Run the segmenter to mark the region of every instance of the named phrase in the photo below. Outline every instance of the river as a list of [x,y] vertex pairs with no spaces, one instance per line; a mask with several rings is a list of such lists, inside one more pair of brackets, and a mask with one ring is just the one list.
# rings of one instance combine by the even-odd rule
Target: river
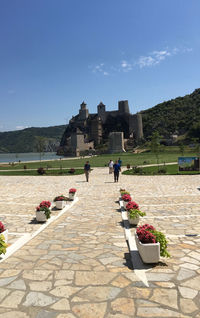
[[[19,159],[21,162],[34,161],[39,161],[40,159],[40,154],[38,153],[0,153],[0,161],[1,163],[6,162],[4,163],[15,162],[19,162]],[[64,157],[62,156],[58,156],[57,157],[56,152],[46,152],[41,156],[41,160],[54,160],[59,159]]]

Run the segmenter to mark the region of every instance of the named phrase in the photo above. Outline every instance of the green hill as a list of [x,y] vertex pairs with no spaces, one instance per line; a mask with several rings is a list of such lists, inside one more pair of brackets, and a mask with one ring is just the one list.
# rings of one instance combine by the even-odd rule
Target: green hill
[[60,143],[60,140],[66,127],[64,124],[60,126],[54,126],[42,128],[35,128],[35,127],[23,129],[23,130],[4,132],[0,132],[0,152],[32,152],[36,151],[36,139],[35,137],[39,136],[45,138],[45,151],[56,151]]
[[[157,130],[162,137],[168,138],[175,133],[179,135],[185,135],[186,139],[199,138],[200,142],[200,89],[196,89],[193,93],[185,96],[176,98],[159,104],[142,112],[143,120],[144,135],[145,139],[151,136],[153,132]],[[32,152],[36,151],[36,136],[45,137],[45,151],[56,151],[59,145],[64,132],[66,128],[66,125],[61,125],[59,126],[54,126],[42,128],[29,128],[22,130],[6,132],[0,132],[0,152],[12,152],[16,153],[21,152]]]
[[143,121],[144,137],[147,138],[152,135],[152,132],[156,130],[165,138],[169,138],[171,134],[177,133],[178,135],[182,135],[186,134],[186,136],[191,138],[193,137],[200,138],[200,89],[196,89],[192,94],[187,95],[183,97],[179,97],[159,104],[149,109],[142,111]]

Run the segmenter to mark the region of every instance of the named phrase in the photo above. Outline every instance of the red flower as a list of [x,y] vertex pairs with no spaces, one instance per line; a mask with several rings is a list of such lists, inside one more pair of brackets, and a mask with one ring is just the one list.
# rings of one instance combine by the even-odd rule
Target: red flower
[[156,243],[156,239],[155,234],[154,236],[151,232],[144,230],[146,229],[137,229],[137,234],[139,239],[141,243],[145,244],[152,243]]
[[131,196],[127,194],[125,194],[122,196],[122,200],[126,202],[132,201],[131,200]]
[[0,233],[4,232],[5,230],[5,228],[2,222],[0,222]]
[[127,205],[126,206],[127,211],[128,210],[139,209],[139,205],[135,202],[133,201],[129,201]]
[[40,203],[40,207],[45,207],[49,208],[51,206],[51,202],[49,201],[43,201]]
[[75,193],[77,190],[75,188],[71,188],[70,190],[69,188],[69,193]]
[[39,209],[43,207],[50,208],[51,204],[51,202],[49,201],[42,201],[38,207],[36,207],[36,210],[39,211],[41,210]]
[[143,229],[147,231],[148,230],[155,230],[155,229],[152,225],[146,224],[143,225],[138,227],[138,230]]

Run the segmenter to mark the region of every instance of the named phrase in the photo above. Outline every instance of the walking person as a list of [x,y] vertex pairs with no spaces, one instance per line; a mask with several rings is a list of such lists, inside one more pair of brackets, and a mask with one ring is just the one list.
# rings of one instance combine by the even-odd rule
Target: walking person
[[118,162],[118,163],[120,166],[121,168],[122,162],[122,161],[119,157]]
[[121,170],[121,168],[117,160],[116,159],[114,166],[113,164],[114,174],[114,182],[118,182],[119,177],[119,173]]
[[89,175],[91,168],[89,162],[90,161],[86,161],[85,165],[84,166],[84,170],[86,178],[86,182],[90,181],[89,180]]
[[110,160],[108,164],[109,168],[109,174],[112,174],[113,170],[113,164],[114,166],[113,160]]

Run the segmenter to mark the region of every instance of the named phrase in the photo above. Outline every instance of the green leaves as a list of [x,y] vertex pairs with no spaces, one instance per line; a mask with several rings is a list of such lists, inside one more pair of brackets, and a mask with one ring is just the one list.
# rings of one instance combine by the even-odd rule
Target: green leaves
[[160,243],[160,256],[165,257],[170,257],[170,255],[167,250],[167,243],[168,243],[164,234],[161,232],[154,230],[150,230],[151,233],[155,235],[156,239],[157,240],[155,241]]
[[1,234],[0,237],[0,255],[3,254],[7,253],[6,252],[6,250],[8,246],[5,242],[5,238],[3,234]]
[[144,215],[145,217],[146,213],[141,211],[137,209],[132,209],[128,211],[130,218],[133,219],[137,218],[139,216],[143,217]]

